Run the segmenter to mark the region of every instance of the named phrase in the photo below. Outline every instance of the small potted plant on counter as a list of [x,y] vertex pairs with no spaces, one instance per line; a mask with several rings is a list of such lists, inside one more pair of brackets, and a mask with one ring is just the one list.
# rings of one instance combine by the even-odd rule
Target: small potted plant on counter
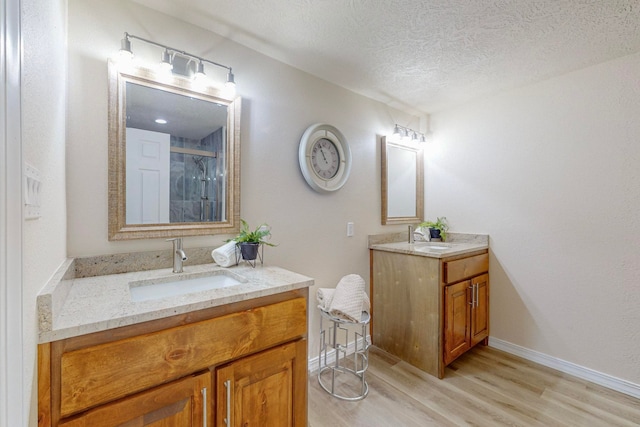
[[449,227],[446,217],[437,217],[437,221],[426,221],[420,224],[420,227],[427,228],[429,229],[431,239],[436,239],[441,238],[442,241],[446,241],[447,232]]
[[265,239],[271,236],[270,226],[268,224],[264,223],[260,225],[254,230],[250,230],[248,224],[245,220],[241,219],[241,229],[239,234],[235,238],[227,240],[227,242],[231,241],[235,241],[240,250],[243,259],[249,261],[255,261],[258,255],[259,246],[263,244],[270,246],[275,246],[275,245],[266,241]]

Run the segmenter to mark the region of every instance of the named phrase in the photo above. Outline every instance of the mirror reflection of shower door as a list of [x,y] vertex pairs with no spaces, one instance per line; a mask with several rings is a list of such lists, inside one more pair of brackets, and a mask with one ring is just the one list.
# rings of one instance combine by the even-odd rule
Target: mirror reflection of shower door
[[126,168],[126,224],[156,224],[169,222],[169,171],[170,135],[158,132],[142,130],[133,128],[126,128],[126,135],[127,157]]

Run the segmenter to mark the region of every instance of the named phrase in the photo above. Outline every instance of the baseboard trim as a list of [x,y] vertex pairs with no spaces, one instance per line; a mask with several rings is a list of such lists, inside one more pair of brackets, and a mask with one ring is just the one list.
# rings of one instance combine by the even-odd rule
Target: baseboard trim
[[[308,359],[308,371],[311,375],[317,372],[319,368],[319,356],[318,354],[314,357]],[[362,337],[356,341],[349,342],[347,347],[346,354],[350,355],[354,353],[356,348],[362,348],[363,344]],[[327,363],[330,364],[335,362],[335,350],[331,350],[327,352]],[[372,341],[369,335],[367,337],[369,343]],[[357,347],[355,346],[357,342]]]
[[566,373],[636,398],[640,398],[640,385],[572,363],[502,340],[491,337],[489,339],[489,346],[556,370]]

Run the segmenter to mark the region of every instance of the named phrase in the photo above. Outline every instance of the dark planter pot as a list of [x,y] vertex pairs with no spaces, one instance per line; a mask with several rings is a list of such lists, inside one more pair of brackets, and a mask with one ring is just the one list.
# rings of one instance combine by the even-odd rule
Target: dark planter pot
[[430,233],[430,237],[433,239],[441,238],[441,231],[437,229],[431,228],[429,228]]
[[240,249],[243,259],[251,261],[256,259],[258,254],[260,243],[252,243],[246,242],[244,243],[240,243]]

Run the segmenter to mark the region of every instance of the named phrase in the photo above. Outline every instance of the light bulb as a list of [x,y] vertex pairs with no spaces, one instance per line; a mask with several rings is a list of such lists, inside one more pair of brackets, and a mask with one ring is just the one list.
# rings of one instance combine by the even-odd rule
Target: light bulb
[[162,70],[169,71],[173,70],[173,66],[171,62],[171,56],[168,50],[166,48],[162,54],[161,65]]

